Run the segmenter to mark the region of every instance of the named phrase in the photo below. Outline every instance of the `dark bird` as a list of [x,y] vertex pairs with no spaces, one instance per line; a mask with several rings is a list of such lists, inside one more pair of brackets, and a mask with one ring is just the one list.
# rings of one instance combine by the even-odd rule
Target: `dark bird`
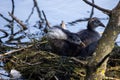
[[[100,37],[99,33],[95,31],[95,28],[99,27],[97,26],[101,26],[106,27],[97,19],[99,18],[93,18],[88,21],[87,29],[81,31],[77,33],[73,33],[69,31],[62,28],[63,27],[55,26],[53,27],[48,29],[47,35],[46,35],[51,45],[53,51],[58,54],[64,56],[80,56],[85,58],[86,57],[91,56],[93,52],[94,52],[97,45],[97,41],[101,38]],[[85,47],[84,45],[85,43]]]
[[100,38],[100,34],[96,31],[95,30],[96,28],[100,26],[105,27],[104,25],[98,18],[94,17],[95,18],[91,18],[88,22],[87,27],[87,29],[80,31],[77,33],[79,36],[81,40],[86,46],[95,41],[98,41]]
[[48,28],[48,32],[47,35],[46,35],[51,45],[53,51],[58,54],[64,56],[76,56],[79,51],[82,47],[83,46],[81,40],[78,35],[78,34],[70,32],[71,31],[66,30],[61,27],[57,26],[55,26],[53,27],[49,29]]

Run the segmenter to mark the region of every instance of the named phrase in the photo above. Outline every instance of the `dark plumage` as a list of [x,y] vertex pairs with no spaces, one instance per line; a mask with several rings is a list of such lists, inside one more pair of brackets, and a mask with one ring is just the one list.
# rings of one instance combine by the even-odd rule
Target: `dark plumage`
[[83,46],[79,37],[78,34],[74,33],[71,32],[60,27],[56,26],[53,27],[48,30],[48,31],[47,35],[46,35],[51,45],[53,51],[58,54],[64,56],[77,56],[79,52],[79,51],[82,47]]
[[98,18],[94,17],[95,18],[91,18],[88,22],[87,27],[87,29],[80,31],[77,33],[79,36],[81,40],[86,46],[95,41],[99,40],[100,39],[100,35],[96,30],[95,32],[95,28],[99,27],[100,26],[105,27],[103,24]]
[[[73,33],[60,27],[56,26],[48,29],[48,31],[47,35],[46,35],[51,45],[53,51],[58,54],[64,56],[77,56],[86,57],[91,56],[93,52],[94,52],[97,45],[97,41],[98,41],[100,37],[99,33],[95,31],[95,28],[99,26],[103,26],[104,28],[104,26],[97,18],[93,18],[88,21],[88,25],[86,30],[83,30],[77,33]],[[84,48],[82,42],[86,45]]]

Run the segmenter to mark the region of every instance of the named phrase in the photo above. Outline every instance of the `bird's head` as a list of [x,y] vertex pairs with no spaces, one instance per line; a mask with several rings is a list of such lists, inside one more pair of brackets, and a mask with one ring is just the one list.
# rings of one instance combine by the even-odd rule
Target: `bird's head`
[[88,22],[88,24],[87,28],[93,30],[98,27],[101,26],[101,27],[105,27],[105,25],[96,17],[91,18]]

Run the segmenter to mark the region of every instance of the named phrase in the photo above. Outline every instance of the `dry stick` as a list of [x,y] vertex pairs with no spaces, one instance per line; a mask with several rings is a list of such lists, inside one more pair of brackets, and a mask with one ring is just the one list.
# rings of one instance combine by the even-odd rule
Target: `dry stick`
[[0,17],[1,17],[8,22],[11,22],[11,20],[5,17],[0,13]]
[[72,25],[78,22],[87,21],[89,20],[89,18],[86,18],[82,19],[78,19],[74,21],[70,22],[67,23]]
[[3,38],[7,37],[9,34],[4,30],[0,29],[0,31],[4,33],[5,35],[1,37],[0,38],[0,39]]
[[71,59],[84,65],[85,65],[89,62],[87,61],[83,61],[74,57],[71,57]]
[[[15,56],[12,57],[20,61],[21,63],[26,64],[30,66],[41,64],[43,62],[37,62],[32,64],[32,63],[27,62],[20,59]],[[13,61],[16,63],[18,62]]]
[[41,21],[43,21],[43,19],[41,15],[41,12],[39,8],[36,0],[33,0],[34,4],[35,8],[36,7],[38,15]]
[[[85,18],[83,19],[78,19],[71,22],[68,22],[68,24],[73,25],[78,22],[88,21],[90,18]],[[97,19],[104,20],[108,20],[110,18],[99,18]]]
[[[11,23],[11,38],[14,32],[14,18],[12,18]],[[12,7],[11,14],[14,15],[14,8],[15,10],[14,0],[11,0],[12,4]]]
[[42,11],[42,12],[46,22],[46,25],[50,28],[51,27],[49,23],[43,10]]
[[106,71],[114,71],[112,70],[116,71],[119,71],[120,70],[120,66],[114,66],[116,67],[111,67]]
[[18,36],[20,37],[10,39],[7,41],[6,42],[7,44],[11,42],[12,41],[18,41],[18,42],[22,39],[26,37],[24,36]]
[[29,21],[31,17],[34,12],[35,4],[32,8],[32,10],[30,14],[26,20],[25,22],[28,22]]
[[15,50],[10,51],[0,55],[0,57],[7,56],[17,52],[19,52],[28,48],[32,47],[34,45],[29,45],[28,47],[24,48],[22,48]]
[[120,79],[111,77],[106,77],[102,80],[120,80]]
[[10,0],[12,1],[12,9],[11,14],[14,14],[15,5],[14,4],[14,0]]
[[8,14],[18,23],[22,26],[23,30],[26,30],[27,28],[22,22],[13,15],[10,13]]
[[[92,6],[90,17],[91,19],[94,13],[94,6]],[[92,0],[93,5],[94,4],[94,0]]]
[[83,0],[83,1],[91,6],[92,6],[101,11],[105,13],[106,14],[110,15],[111,11],[112,10],[105,9],[97,5],[92,3],[87,0]]

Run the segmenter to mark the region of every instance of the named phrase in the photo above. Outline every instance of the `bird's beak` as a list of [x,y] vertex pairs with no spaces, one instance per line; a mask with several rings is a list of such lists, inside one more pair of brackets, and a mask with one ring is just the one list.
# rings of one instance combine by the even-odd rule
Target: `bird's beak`
[[104,27],[106,26],[102,23],[100,23],[100,26]]

